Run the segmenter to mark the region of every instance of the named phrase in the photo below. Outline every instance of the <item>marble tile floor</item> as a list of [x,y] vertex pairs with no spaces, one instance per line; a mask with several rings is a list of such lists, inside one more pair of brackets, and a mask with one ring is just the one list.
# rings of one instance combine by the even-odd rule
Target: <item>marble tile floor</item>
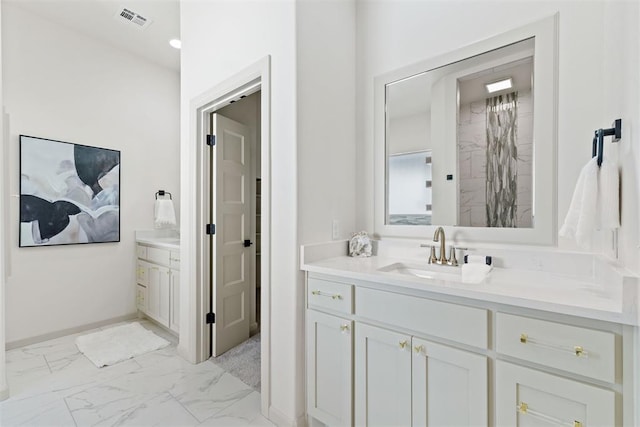
[[90,331],[71,335],[7,351],[7,377],[11,394],[10,398],[0,403],[0,426],[49,426],[53,427],[86,426],[274,426],[260,412],[260,394],[210,361],[193,366],[176,354],[176,338],[147,320],[138,320],[142,325],[171,342],[169,346],[108,367],[97,368],[76,349],[75,338]]

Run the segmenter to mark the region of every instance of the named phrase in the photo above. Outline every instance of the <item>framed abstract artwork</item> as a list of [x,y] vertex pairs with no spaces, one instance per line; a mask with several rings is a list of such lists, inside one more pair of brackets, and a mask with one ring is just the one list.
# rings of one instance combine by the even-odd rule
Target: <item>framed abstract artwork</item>
[[25,247],[114,242],[120,242],[120,151],[46,139],[24,135],[20,135],[20,222],[19,247]]

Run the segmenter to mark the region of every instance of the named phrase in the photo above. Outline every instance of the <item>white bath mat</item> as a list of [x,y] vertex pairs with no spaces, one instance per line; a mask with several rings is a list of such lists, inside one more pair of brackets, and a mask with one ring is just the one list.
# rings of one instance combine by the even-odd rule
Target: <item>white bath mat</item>
[[112,365],[118,362],[167,346],[169,342],[143,327],[139,323],[135,322],[110,328],[76,338],[76,345],[81,353],[82,353],[98,367],[102,367],[106,365]]

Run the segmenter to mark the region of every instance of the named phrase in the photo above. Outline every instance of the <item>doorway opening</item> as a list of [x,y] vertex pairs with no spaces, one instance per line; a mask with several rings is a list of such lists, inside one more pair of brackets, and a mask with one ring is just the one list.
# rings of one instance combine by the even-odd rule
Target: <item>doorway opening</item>
[[209,125],[210,135],[214,135],[215,144],[210,151],[209,170],[210,206],[209,217],[212,224],[216,224],[217,232],[211,236],[210,309],[217,317],[216,323],[211,325],[210,353],[214,358],[221,355],[259,333],[260,317],[260,254],[261,184],[260,151],[261,93],[258,87],[240,94],[239,99],[231,99],[228,104],[211,113]]
[[193,135],[197,140],[193,172],[195,192],[195,206],[193,231],[195,256],[192,285],[194,305],[190,305],[188,333],[184,342],[185,353],[198,362],[220,355],[251,337],[259,337],[259,371],[262,413],[268,416],[270,397],[270,223],[270,86],[269,82],[270,58],[267,57],[191,101]]

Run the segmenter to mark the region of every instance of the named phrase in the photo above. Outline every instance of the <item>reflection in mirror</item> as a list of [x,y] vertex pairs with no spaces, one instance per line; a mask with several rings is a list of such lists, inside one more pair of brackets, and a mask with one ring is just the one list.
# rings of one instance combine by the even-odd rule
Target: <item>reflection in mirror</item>
[[386,225],[455,225],[471,227],[498,227],[533,228],[533,92],[534,38],[506,46],[385,85],[386,103],[387,204]]

